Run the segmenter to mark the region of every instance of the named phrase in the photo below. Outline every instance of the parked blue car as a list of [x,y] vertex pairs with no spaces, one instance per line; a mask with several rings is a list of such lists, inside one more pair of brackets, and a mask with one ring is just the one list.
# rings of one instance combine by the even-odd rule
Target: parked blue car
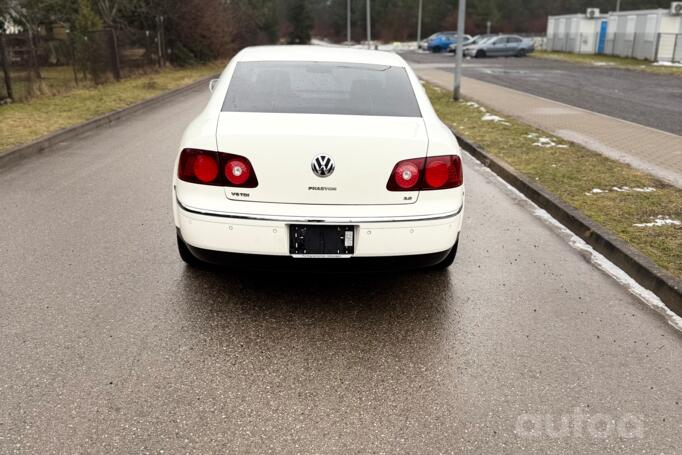
[[[453,44],[457,43],[457,32],[447,31],[449,32],[442,32],[438,34],[427,42],[427,50],[438,53],[439,52],[445,51]],[[464,39],[466,43],[466,41],[471,39],[471,36],[465,35]]]

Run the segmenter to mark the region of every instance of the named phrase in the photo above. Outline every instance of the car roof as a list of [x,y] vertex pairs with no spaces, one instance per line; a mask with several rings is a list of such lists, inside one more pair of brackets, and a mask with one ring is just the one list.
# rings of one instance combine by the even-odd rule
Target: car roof
[[339,46],[297,45],[271,45],[269,46],[260,46],[248,47],[240,51],[234,58],[237,62],[270,61],[312,61],[369,64],[403,67],[407,66],[406,62],[399,56],[392,52],[348,48]]

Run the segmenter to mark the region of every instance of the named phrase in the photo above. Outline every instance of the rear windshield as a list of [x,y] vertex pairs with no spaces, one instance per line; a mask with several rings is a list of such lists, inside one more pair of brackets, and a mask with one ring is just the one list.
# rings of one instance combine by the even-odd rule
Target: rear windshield
[[237,64],[229,85],[222,111],[229,112],[295,113],[411,117],[422,117],[407,73],[404,68],[388,66],[321,62],[269,62],[242,62]]

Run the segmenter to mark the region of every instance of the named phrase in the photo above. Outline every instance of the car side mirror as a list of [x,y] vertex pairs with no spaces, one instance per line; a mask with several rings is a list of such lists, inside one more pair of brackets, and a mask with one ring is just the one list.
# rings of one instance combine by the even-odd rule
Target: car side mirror
[[214,91],[215,87],[219,81],[219,79],[212,79],[209,83],[209,91],[212,93]]

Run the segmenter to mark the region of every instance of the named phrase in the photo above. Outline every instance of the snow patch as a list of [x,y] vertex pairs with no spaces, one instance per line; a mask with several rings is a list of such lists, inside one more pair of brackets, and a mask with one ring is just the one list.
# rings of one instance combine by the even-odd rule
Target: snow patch
[[378,45],[378,50],[387,51],[398,52],[402,52],[414,50],[417,50],[418,46],[416,41],[411,42],[396,42],[381,44]]
[[491,114],[487,113],[480,119],[483,121],[491,121],[495,123],[502,122],[506,121],[505,120],[504,118]]
[[541,137],[536,133],[530,133],[525,137],[537,141],[531,145],[546,148],[551,148],[553,147],[565,149],[568,148],[568,145],[562,144],[557,143],[555,138]]
[[630,192],[632,191],[646,193],[655,192],[656,190],[655,188],[651,187],[636,188],[631,188],[627,186],[619,187],[615,187],[615,186],[611,189],[617,192]]
[[633,224],[633,226],[640,227],[656,227],[672,225],[682,225],[682,224],[679,220],[675,220],[668,217],[660,216],[660,215],[655,218],[651,218],[654,220],[648,223],[639,223]]
[[658,66],[675,67],[682,67],[682,63],[677,63],[660,61],[658,62],[653,63],[654,66]]
[[538,138],[537,142],[533,143],[533,146],[536,146],[546,148],[556,147],[557,145],[552,139],[544,137],[539,137],[541,138]]
[[[623,186],[619,187],[615,186],[611,188],[611,190],[620,193],[628,193],[634,191],[634,192],[647,193],[654,192],[657,190],[652,187],[646,187],[640,188],[636,187],[632,188],[628,186]],[[610,190],[603,190],[598,188],[594,188],[589,192],[584,194],[589,195],[603,193],[608,193]]]

